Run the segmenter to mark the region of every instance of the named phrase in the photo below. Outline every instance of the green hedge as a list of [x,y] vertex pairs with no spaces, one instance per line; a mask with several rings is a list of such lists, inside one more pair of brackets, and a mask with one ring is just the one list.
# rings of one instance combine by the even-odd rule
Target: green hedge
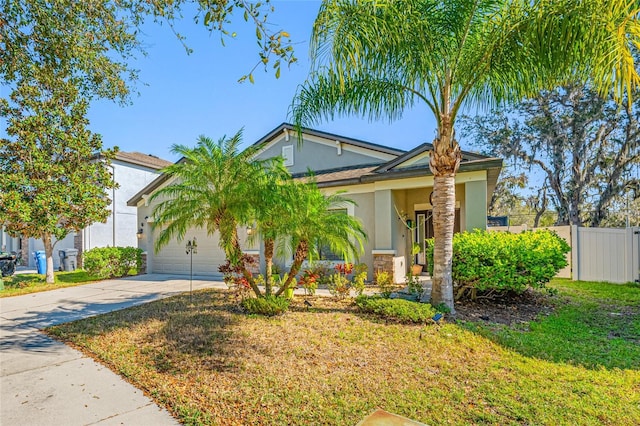
[[355,302],[362,312],[373,313],[387,319],[404,323],[425,323],[435,315],[436,311],[430,304],[426,304],[400,299],[390,299],[377,296],[372,296],[363,295],[356,297]]
[[[517,233],[478,231],[455,234],[453,241],[453,254],[452,275],[457,298],[463,297],[465,290],[471,290],[473,298],[475,291],[522,292],[528,287],[544,287],[567,263],[565,256],[570,250],[569,245],[553,231],[538,230]],[[433,239],[428,239],[427,244],[427,255],[430,273],[433,274]]]
[[267,296],[254,298],[247,298],[242,301],[243,308],[250,314],[257,314],[267,316],[273,316],[281,314],[287,311],[289,306],[289,300],[283,297],[278,297],[271,295]]
[[142,250],[134,247],[106,247],[104,248],[95,248],[83,253],[83,268],[90,274],[102,278],[122,277],[139,271],[142,265]]

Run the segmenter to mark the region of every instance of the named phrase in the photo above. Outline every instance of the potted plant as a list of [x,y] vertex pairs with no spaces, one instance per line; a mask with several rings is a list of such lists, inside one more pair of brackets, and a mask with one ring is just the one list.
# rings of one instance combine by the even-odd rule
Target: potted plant
[[412,256],[411,265],[412,275],[416,276],[421,274],[423,269],[423,265],[417,264],[415,262],[415,256],[419,254],[421,250],[421,248],[419,244],[414,242],[412,245],[412,252],[411,250]]

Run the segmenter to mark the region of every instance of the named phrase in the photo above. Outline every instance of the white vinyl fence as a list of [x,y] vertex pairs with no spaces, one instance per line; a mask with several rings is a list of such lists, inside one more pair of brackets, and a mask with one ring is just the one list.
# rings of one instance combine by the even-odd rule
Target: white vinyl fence
[[[571,251],[567,256],[568,266],[558,273],[556,277],[590,281],[606,281],[615,283],[640,282],[640,227],[622,229],[614,228],[588,228],[573,226],[558,226],[560,227],[536,228],[539,229],[549,229],[558,233],[571,247]],[[504,227],[488,227],[489,231],[503,231],[518,233],[528,229],[522,226],[506,226]]]
[[622,229],[604,228],[585,228],[572,226],[572,252],[573,280],[606,281],[617,283],[640,281],[640,227]]

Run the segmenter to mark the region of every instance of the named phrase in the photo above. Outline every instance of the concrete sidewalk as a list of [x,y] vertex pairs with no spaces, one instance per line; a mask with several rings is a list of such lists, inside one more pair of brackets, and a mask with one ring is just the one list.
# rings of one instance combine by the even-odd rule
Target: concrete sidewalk
[[[0,425],[175,425],[180,424],[165,410],[160,408],[140,391],[107,368],[69,347],[42,334],[39,330],[45,327],[129,307],[189,291],[189,279],[182,276],[150,274],[124,279],[103,281],[98,283],[0,299]],[[198,277],[193,279],[193,289],[212,288],[228,288],[221,281]]]

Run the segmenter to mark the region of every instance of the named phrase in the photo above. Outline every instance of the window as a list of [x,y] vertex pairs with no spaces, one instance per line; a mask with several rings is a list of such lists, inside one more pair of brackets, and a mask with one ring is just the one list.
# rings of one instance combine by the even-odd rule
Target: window
[[[335,253],[331,250],[329,245],[320,243],[317,247],[318,251],[319,260],[330,261],[344,261],[344,259],[340,253]],[[342,209],[335,209],[330,212],[337,214],[348,214],[348,210],[344,208]]]
[[290,167],[289,166],[294,166],[294,154],[293,145],[282,146],[282,156],[284,160],[284,166]]

